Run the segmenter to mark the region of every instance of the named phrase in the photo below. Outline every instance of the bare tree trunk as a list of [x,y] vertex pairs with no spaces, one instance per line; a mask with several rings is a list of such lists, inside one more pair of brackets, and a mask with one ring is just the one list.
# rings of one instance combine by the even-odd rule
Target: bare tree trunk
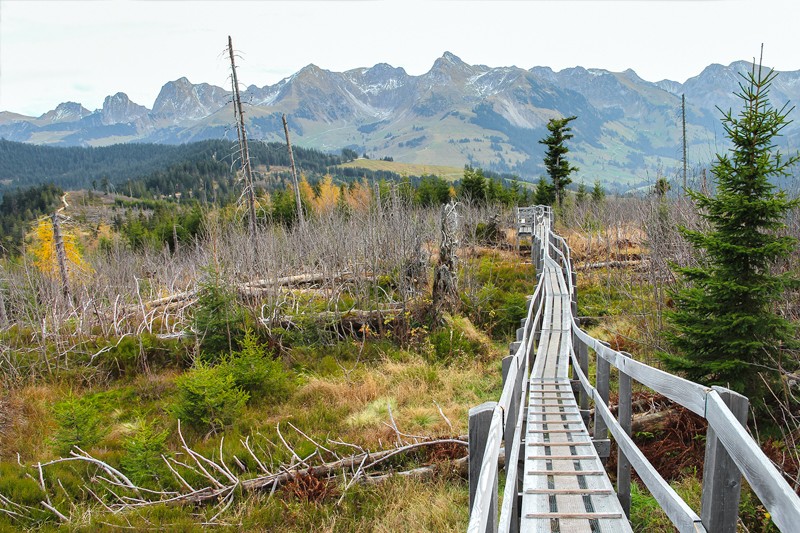
[[173,255],[177,254],[179,245],[178,242],[177,228],[177,224],[173,223],[172,231],[173,243]]
[[[0,276],[0,328],[4,327],[8,325],[8,319],[5,305],[4,290],[4,279]],[[3,272],[2,268],[0,268],[0,274],[4,273]]]
[[241,154],[241,167],[243,172],[245,183],[245,193],[247,197],[249,220],[248,226],[251,239],[256,237],[256,228],[255,198],[246,132],[241,102],[238,85],[238,81],[234,58],[234,54],[231,37],[229,35],[228,40],[228,48],[231,64],[233,92],[234,96],[234,110],[237,121],[237,130]]
[[70,299],[70,292],[66,259],[66,253],[63,238],[61,231],[60,222],[58,212],[55,212],[52,217],[54,243],[58,265],[62,286],[62,291],[65,297],[69,300]]
[[683,143],[682,141],[683,155],[682,159],[683,167],[683,194],[686,194],[687,184],[687,148],[686,125],[685,96],[685,94],[682,94],[681,102],[682,122],[682,131]]
[[453,312],[457,307],[458,302],[457,279],[457,261],[456,250],[458,246],[457,234],[458,216],[456,210],[456,204],[451,203],[443,206],[441,213],[441,239],[438,264],[435,271],[433,287],[432,302],[434,315],[437,321],[441,318],[443,312]]
[[297,177],[295,162],[291,145],[287,120],[284,113],[282,117],[286,140],[291,166],[291,171],[295,195],[299,223],[301,228],[305,228],[305,222],[300,195],[299,185]]

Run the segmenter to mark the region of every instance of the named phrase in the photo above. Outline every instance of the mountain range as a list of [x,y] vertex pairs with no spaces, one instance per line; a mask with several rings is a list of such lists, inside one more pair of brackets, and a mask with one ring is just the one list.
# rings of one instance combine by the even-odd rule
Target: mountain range
[[[734,94],[752,63],[741,61],[725,66],[714,63],[684,83],[667,80],[652,82],[641,79],[634,71],[615,72],[578,67],[555,71],[545,66],[527,69],[467,64],[448,51],[424,74],[415,77],[386,63],[335,73],[312,64],[273,85],[247,87],[242,93],[249,138],[274,142],[283,139],[281,116],[286,114],[296,145],[334,152],[349,148],[373,158],[391,157],[396,161],[460,166],[468,164],[499,172],[509,172],[531,181],[543,173],[543,147],[538,141],[544,137],[549,118],[575,115],[569,158],[580,169],[574,181],[599,181],[622,190],[650,184],[657,175],[675,176],[682,165],[682,132],[681,95],[686,99],[687,160],[692,169],[707,165],[726,146],[720,110],[737,109],[740,103]],[[0,139],[56,146],[101,146],[130,142],[172,144],[219,138],[236,139],[231,91],[206,83],[194,84],[184,77],[164,84],[151,109],[131,101],[123,91],[106,98],[101,109],[91,111],[74,102],[65,102],[37,118],[6,111],[0,112]],[[800,71],[782,72],[774,82],[770,96],[775,106],[800,100]],[[793,149],[800,145],[800,126],[789,124],[780,143]]]

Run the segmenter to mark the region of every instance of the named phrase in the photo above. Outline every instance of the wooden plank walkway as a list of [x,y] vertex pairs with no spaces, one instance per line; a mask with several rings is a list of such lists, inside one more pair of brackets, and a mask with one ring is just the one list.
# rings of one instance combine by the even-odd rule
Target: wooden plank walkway
[[551,258],[546,256],[544,260],[544,310],[541,334],[531,375],[525,439],[525,452],[520,531],[558,533],[587,532],[628,532],[632,530],[582,419],[571,385],[568,372],[572,321],[571,296],[561,269]]
[[[503,390],[498,402],[486,402],[470,410],[469,430],[470,486],[470,533],[545,532],[631,532],[624,510],[630,505],[630,472],[632,467],[674,526],[681,533],[736,533],[742,476],[746,479],[780,531],[800,531],[800,497],[746,431],[748,398],[721,387],[706,387],[650,366],[608,346],[580,329],[572,316],[575,277],[567,242],[550,231],[551,213],[547,206],[518,210],[519,224],[532,222],[533,258],[539,279],[526,316],[508,355],[503,361]],[[631,388],[633,380],[707,420],[701,516],[684,501],[650,463],[631,438]],[[612,487],[596,449],[607,450],[609,433],[617,445],[617,491]],[[616,418],[608,407],[609,377],[613,368],[619,380],[619,409]],[[595,441],[587,430],[572,387],[577,384],[583,410],[593,401]],[[506,451],[505,481],[500,501],[498,458],[503,444]],[[589,381],[589,349],[596,355],[595,386]]]

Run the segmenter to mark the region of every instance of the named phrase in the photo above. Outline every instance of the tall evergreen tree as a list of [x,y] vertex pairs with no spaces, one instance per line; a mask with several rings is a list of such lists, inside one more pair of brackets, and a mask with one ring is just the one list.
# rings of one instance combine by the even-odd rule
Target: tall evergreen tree
[[777,312],[776,305],[785,289],[796,282],[787,274],[773,273],[774,263],[790,254],[796,243],[795,238],[778,235],[788,211],[799,203],[775,188],[772,180],[789,174],[791,167],[800,159],[798,155],[786,157],[775,148],[774,139],[789,122],[787,116],[792,109],[772,107],[768,99],[769,88],[776,75],[772,70],[764,74],[760,63],[742,77],[737,95],[743,101],[743,109],[735,117],[730,109],[721,120],[732,146],[729,154],[719,155],[711,170],[718,190],[714,197],[690,190],[701,216],[710,224],[707,232],[681,229],[682,234],[702,255],[701,266],[678,269],[686,283],[674,293],[676,309],[667,315],[674,328],[667,336],[680,355],[664,356],[670,369],[685,371],[690,379],[712,384],[723,384],[746,394],[758,403],[763,383],[759,375],[764,369],[785,366],[781,361],[784,350],[794,345],[794,326]]
[[605,191],[602,186],[599,180],[595,180],[593,188],[591,194],[592,202],[599,205],[604,201],[605,197]]
[[565,156],[569,151],[565,144],[566,140],[572,139],[571,128],[567,125],[578,117],[573,116],[556,120],[551,118],[547,125],[549,135],[538,142],[547,146],[544,161],[547,172],[551,180],[555,196],[559,207],[562,206],[565,188],[572,182],[569,176],[572,172],[578,171],[577,167],[571,165]]
[[473,169],[472,167],[466,166],[464,170],[464,174],[460,186],[460,192],[461,196],[475,203],[481,204],[485,202],[487,198],[487,183],[482,169]]
[[548,183],[543,176],[540,176],[534,195],[534,203],[537,205],[547,205],[551,206],[555,200],[555,193],[552,184]]

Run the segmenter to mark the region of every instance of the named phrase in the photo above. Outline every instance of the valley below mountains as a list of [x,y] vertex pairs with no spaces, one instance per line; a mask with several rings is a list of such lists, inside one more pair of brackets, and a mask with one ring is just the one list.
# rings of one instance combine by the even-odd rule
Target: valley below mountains
[[[570,147],[570,160],[581,169],[573,181],[590,184],[597,179],[609,188],[622,192],[651,185],[660,176],[675,178],[682,167],[682,128],[681,95],[686,97],[687,160],[692,170],[704,167],[726,147],[720,119],[722,112],[738,105],[735,96],[741,73],[749,71],[752,64],[742,61],[726,66],[714,64],[684,83],[667,80],[648,82],[631,70],[619,72],[578,67],[555,71],[547,67],[522,68],[469,65],[448,51],[425,74],[414,76],[387,64],[335,73],[311,64],[274,85],[248,87],[242,93],[249,138],[266,142],[283,140],[281,116],[286,113],[294,142],[299,146],[338,153],[345,147],[374,159],[391,158],[398,162],[457,166],[472,165],[534,181],[543,173],[541,140],[549,118],[576,115]],[[0,139],[50,146],[105,146],[121,143],[178,144],[211,139],[236,139],[230,90],[205,83],[194,84],[184,77],[164,84],[151,109],[131,101],[123,91],[106,98],[101,109],[91,111],[74,102],[66,102],[37,118],[6,111],[0,112]],[[800,71],[780,73],[769,96],[776,107],[800,100]],[[800,127],[791,123],[780,141],[790,148],[800,146]]]

